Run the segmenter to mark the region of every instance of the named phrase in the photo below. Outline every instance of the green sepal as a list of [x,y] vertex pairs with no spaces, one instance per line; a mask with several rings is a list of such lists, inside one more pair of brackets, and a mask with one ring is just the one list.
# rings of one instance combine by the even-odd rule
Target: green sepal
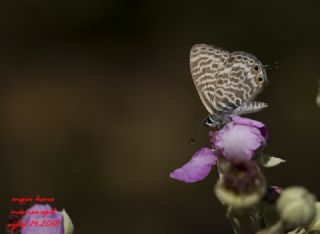
[[264,153],[262,153],[256,157],[256,160],[259,165],[266,168],[269,168],[277,166],[282,163],[285,163],[286,161],[280,158],[274,157]]
[[307,230],[308,232],[306,233],[311,234],[319,234],[320,232],[320,202],[316,202],[316,216],[313,221],[308,227]]

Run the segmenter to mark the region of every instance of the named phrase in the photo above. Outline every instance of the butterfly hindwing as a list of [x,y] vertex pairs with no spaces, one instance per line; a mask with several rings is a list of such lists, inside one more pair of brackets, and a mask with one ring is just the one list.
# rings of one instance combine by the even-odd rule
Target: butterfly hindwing
[[[232,114],[234,110],[243,105],[250,102],[257,94],[261,90],[262,86],[258,85],[256,80],[256,76],[261,73],[262,65],[254,56],[248,53],[242,52],[233,52],[225,62],[223,68],[219,70],[215,84],[215,106],[216,110],[223,113]],[[248,108],[252,105],[247,104],[246,109],[249,114],[250,109]],[[255,66],[258,66],[257,70],[255,70]]]

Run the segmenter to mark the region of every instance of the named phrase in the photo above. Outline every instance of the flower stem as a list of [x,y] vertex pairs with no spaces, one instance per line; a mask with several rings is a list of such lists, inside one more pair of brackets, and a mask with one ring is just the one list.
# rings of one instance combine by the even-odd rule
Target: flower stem
[[260,207],[258,205],[245,209],[233,209],[233,208],[229,206],[228,209],[227,214],[227,218],[233,228],[235,234],[251,234],[256,233],[260,230],[264,228],[265,228],[262,216]]
[[269,228],[261,231],[256,234],[284,234],[285,232],[283,225],[281,221],[278,222]]

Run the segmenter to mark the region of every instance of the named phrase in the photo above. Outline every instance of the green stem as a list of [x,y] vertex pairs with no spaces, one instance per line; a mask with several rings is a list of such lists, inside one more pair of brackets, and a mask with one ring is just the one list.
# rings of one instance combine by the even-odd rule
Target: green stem
[[261,231],[256,234],[284,234],[285,232],[283,225],[281,221],[278,222],[269,228]]
[[227,213],[227,217],[230,223],[233,228],[235,234],[253,234],[257,233],[261,229],[265,228],[262,216],[260,207],[258,205],[247,209],[233,209],[229,206]]

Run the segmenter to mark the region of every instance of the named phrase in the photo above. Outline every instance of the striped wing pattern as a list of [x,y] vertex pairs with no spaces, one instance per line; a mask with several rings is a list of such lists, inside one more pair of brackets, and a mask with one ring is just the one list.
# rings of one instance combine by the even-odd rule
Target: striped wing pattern
[[214,114],[216,109],[215,98],[215,85],[219,71],[223,68],[223,64],[230,55],[228,51],[210,45],[202,44],[197,44],[192,47],[190,53],[190,68],[193,80],[199,95],[204,105],[210,114]]
[[249,113],[258,112],[268,107],[268,105],[266,103],[262,102],[247,102],[249,103],[244,103],[240,106],[234,110],[233,114],[236,115],[248,114]]
[[[218,72],[215,84],[215,109],[220,112],[232,114],[243,114],[257,112],[267,107],[266,103],[256,102],[252,102],[255,96],[262,90],[263,86],[256,82],[256,77],[263,73],[262,68],[262,63],[254,56],[248,53],[240,51],[230,53],[230,55],[223,65],[223,69]],[[258,66],[257,71],[253,68]],[[266,74],[264,74],[265,80],[266,78]]]
[[225,62],[223,68],[218,72],[215,84],[215,104],[214,108],[219,112],[230,113],[238,107],[248,101],[249,101],[253,94],[254,88],[249,79],[248,79],[251,68],[254,63],[254,60],[248,58],[247,55],[235,53],[231,53],[229,57]]

